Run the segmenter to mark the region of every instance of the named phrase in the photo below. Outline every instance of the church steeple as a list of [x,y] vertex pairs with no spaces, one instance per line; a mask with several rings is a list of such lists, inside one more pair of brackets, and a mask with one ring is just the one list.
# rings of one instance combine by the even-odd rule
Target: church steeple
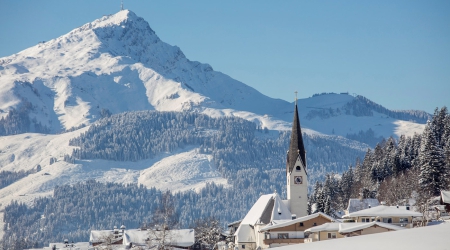
[[287,157],[287,172],[292,172],[292,171],[299,156],[301,160],[304,167],[306,167],[306,153],[303,142],[301,128],[298,114],[297,99],[296,97],[294,116],[294,118],[292,128],[292,130],[289,149]]
[[306,167],[306,152],[304,147],[300,123],[298,114],[297,99],[296,97],[293,123],[289,149],[287,156],[286,172],[287,182],[287,199],[289,204],[290,212],[299,218],[307,215],[307,209],[308,179]]

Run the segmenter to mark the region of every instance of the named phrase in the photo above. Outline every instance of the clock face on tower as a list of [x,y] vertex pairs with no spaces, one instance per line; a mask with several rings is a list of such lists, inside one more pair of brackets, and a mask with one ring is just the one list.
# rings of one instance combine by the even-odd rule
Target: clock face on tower
[[294,183],[297,184],[302,184],[302,176],[295,176],[294,179]]

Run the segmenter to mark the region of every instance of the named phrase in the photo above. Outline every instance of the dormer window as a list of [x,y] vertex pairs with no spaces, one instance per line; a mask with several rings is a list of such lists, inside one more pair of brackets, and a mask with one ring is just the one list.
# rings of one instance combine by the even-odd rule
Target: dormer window
[[296,171],[301,171],[301,167],[300,166],[296,166]]

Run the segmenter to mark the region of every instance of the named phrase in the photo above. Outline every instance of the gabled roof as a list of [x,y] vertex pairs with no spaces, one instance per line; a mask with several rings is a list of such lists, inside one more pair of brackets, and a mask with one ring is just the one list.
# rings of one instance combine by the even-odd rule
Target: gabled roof
[[307,232],[320,232],[325,231],[323,232],[332,231],[338,231],[339,229],[339,225],[342,223],[336,222],[329,222],[331,223],[326,223],[321,225],[310,228],[304,231]]
[[349,199],[349,201],[347,209],[348,213],[351,213],[365,209],[367,209],[370,207],[375,207],[380,205],[378,199],[359,199],[351,198],[353,199]]
[[254,235],[254,226],[258,224],[267,224],[275,220],[289,220],[293,217],[289,209],[277,193],[273,193],[275,194],[262,195],[255,203],[241,222],[239,227],[234,234],[236,237],[237,242],[255,242]]
[[[252,207],[242,221],[241,224],[248,224],[253,226],[256,224],[266,224],[273,220],[291,219],[292,214],[289,209],[282,201],[278,194],[274,193],[275,194],[262,195]],[[266,218],[268,218],[266,222]]]
[[443,203],[445,203],[450,204],[450,191],[441,191],[441,196]]
[[301,128],[298,113],[297,102],[295,105],[294,117],[292,127],[289,150],[287,156],[287,172],[292,172],[293,169],[298,158],[300,158],[304,167],[306,167],[306,153],[303,142]]
[[293,220],[289,220],[273,221],[268,225],[260,230],[261,232],[266,231],[273,229],[278,228],[289,226],[294,224],[310,220],[318,217],[321,216],[325,218],[331,220],[329,221],[334,221],[334,218],[331,217],[323,213],[319,212],[320,213],[317,213],[302,217]]
[[353,232],[376,226],[382,227],[391,230],[402,230],[406,228],[386,223],[381,222],[377,222],[373,221],[375,222],[363,223],[340,223],[339,226],[339,233],[344,234]]
[[401,230],[406,228],[387,223],[377,222],[371,222],[369,223],[325,223],[325,224],[313,227],[306,230],[304,231],[312,233],[317,232],[331,232],[336,231],[342,234],[350,233],[353,232],[376,226],[382,227],[391,230]]
[[403,216],[408,217],[406,216],[419,217],[423,215],[419,212],[415,212],[410,210],[406,210],[405,207],[401,207],[397,208],[396,206],[387,206],[381,205],[379,206],[374,207],[367,209],[361,210],[353,213],[349,213],[349,214],[343,216],[343,218],[358,217],[366,216],[369,217],[375,217],[379,216],[384,217],[388,216],[395,217],[401,217]]

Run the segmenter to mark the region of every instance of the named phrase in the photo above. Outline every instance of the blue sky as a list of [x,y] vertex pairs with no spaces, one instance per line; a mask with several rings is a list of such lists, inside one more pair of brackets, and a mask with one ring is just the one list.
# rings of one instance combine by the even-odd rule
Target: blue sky
[[[322,92],[346,92],[360,94],[390,109],[417,109],[433,112],[435,107],[450,106],[450,5],[450,1],[287,1],[206,1],[169,0],[165,1],[124,0],[124,6],[145,19],[161,39],[170,44],[179,46],[189,59],[209,64],[216,70],[224,73],[253,87],[268,96],[293,101],[293,91],[298,90],[300,99]],[[64,34],[77,27],[105,15],[117,12],[120,8],[120,0],[65,0],[29,1],[19,0],[0,0],[0,57],[11,55],[36,44],[40,41],[46,41]]]

